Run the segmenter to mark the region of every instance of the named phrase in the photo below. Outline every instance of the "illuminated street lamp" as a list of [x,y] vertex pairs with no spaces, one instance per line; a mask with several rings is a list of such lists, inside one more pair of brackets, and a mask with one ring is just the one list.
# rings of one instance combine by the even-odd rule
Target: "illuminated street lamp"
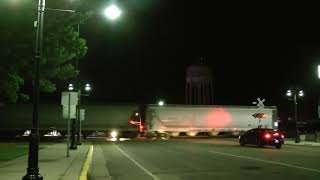
[[111,20],[114,20],[118,18],[122,13],[122,11],[115,5],[113,4],[109,6],[104,10],[104,15]]
[[91,87],[90,84],[86,83],[88,84],[85,84],[85,91],[87,91],[87,92],[91,91]]
[[75,90],[74,89],[73,83],[72,85],[71,82],[68,86],[68,90],[71,91]]
[[296,126],[296,130],[295,130],[296,132],[295,143],[299,143],[300,141],[300,139],[297,125],[298,119],[297,107],[298,105],[297,99],[298,97],[302,97],[304,96],[304,92],[301,90],[293,89],[295,90],[287,90],[286,96],[287,95],[288,97],[292,97],[293,95],[293,99],[289,99],[294,101],[294,118]]

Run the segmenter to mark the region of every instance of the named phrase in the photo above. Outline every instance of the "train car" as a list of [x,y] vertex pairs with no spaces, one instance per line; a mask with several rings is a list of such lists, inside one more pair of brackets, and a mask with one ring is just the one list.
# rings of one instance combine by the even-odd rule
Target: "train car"
[[[146,109],[146,128],[148,132],[153,132],[166,133],[173,137],[183,133],[189,136],[194,136],[200,133],[205,133],[211,136],[214,136],[223,133],[230,133],[237,136],[239,133],[259,126],[267,128],[273,128],[274,123],[277,119],[277,109],[275,106],[271,106],[260,109],[254,106],[220,106],[198,105],[167,105],[163,106],[153,105],[148,105]],[[264,115],[264,117],[258,118],[254,116],[258,113]]]
[[[82,133],[85,137],[95,132],[99,132],[108,136],[111,131],[117,131],[119,136],[137,136],[138,132],[137,126],[130,126],[128,123],[132,114],[138,109],[137,105],[133,104],[89,104],[91,105],[82,106],[85,110],[85,120],[81,121]],[[0,132],[1,136],[11,136],[24,133],[26,131],[32,129],[32,114],[33,108],[32,104],[8,104],[0,108],[0,117],[1,121]],[[41,135],[43,135],[53,130],[56,130],[62,134],[66,134],[68,125],[68,120],[63,117],[63,107],[59,104],[39,104],[39,131]]]

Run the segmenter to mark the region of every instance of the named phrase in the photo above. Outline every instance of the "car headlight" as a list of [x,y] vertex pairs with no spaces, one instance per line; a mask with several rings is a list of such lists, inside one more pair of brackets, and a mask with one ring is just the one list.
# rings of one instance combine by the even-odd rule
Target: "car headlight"
[[112,138],[116,138],[118,134],[116,131],[112,131],[110,134]]

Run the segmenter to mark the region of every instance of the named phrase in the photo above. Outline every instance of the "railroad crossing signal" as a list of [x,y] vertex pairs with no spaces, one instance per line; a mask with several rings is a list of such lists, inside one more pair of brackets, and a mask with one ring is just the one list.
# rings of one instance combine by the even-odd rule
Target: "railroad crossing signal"
[[264,105],[265,99],[262,99],[262,100],[259,98],[257,98],[257,101],[259,102],[253,102],[253,104],[257,104],[257,105],[259,109],[263,109],[264,107]]

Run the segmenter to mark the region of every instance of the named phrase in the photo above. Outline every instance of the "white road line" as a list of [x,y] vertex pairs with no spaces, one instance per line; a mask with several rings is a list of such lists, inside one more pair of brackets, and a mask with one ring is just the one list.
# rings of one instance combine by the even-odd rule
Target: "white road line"
[[226,156],[234,157],[244,159],[252,160],[262,162],[278,165],[289,167],[295,168],[297,169],[301,169],[309,171],[311,171],[315,172],[320,173],[320,170],[309,168],[304,167],[300,166],[297,166],[283,163],[271,161],[259,159],[258,158],[254,158],[246,156],[233,155],[233,154],[226,153],[215,151],[209,151],[210,153],[223,155]]
[[117,145],[113,144],[118,150],[122,153],[129,159],[139,167],[147,174],[153,178],[155,180],[160,180],[160,178],[159,178],[153,174],[145,168],[135,160],[132,158],[119,147]]

